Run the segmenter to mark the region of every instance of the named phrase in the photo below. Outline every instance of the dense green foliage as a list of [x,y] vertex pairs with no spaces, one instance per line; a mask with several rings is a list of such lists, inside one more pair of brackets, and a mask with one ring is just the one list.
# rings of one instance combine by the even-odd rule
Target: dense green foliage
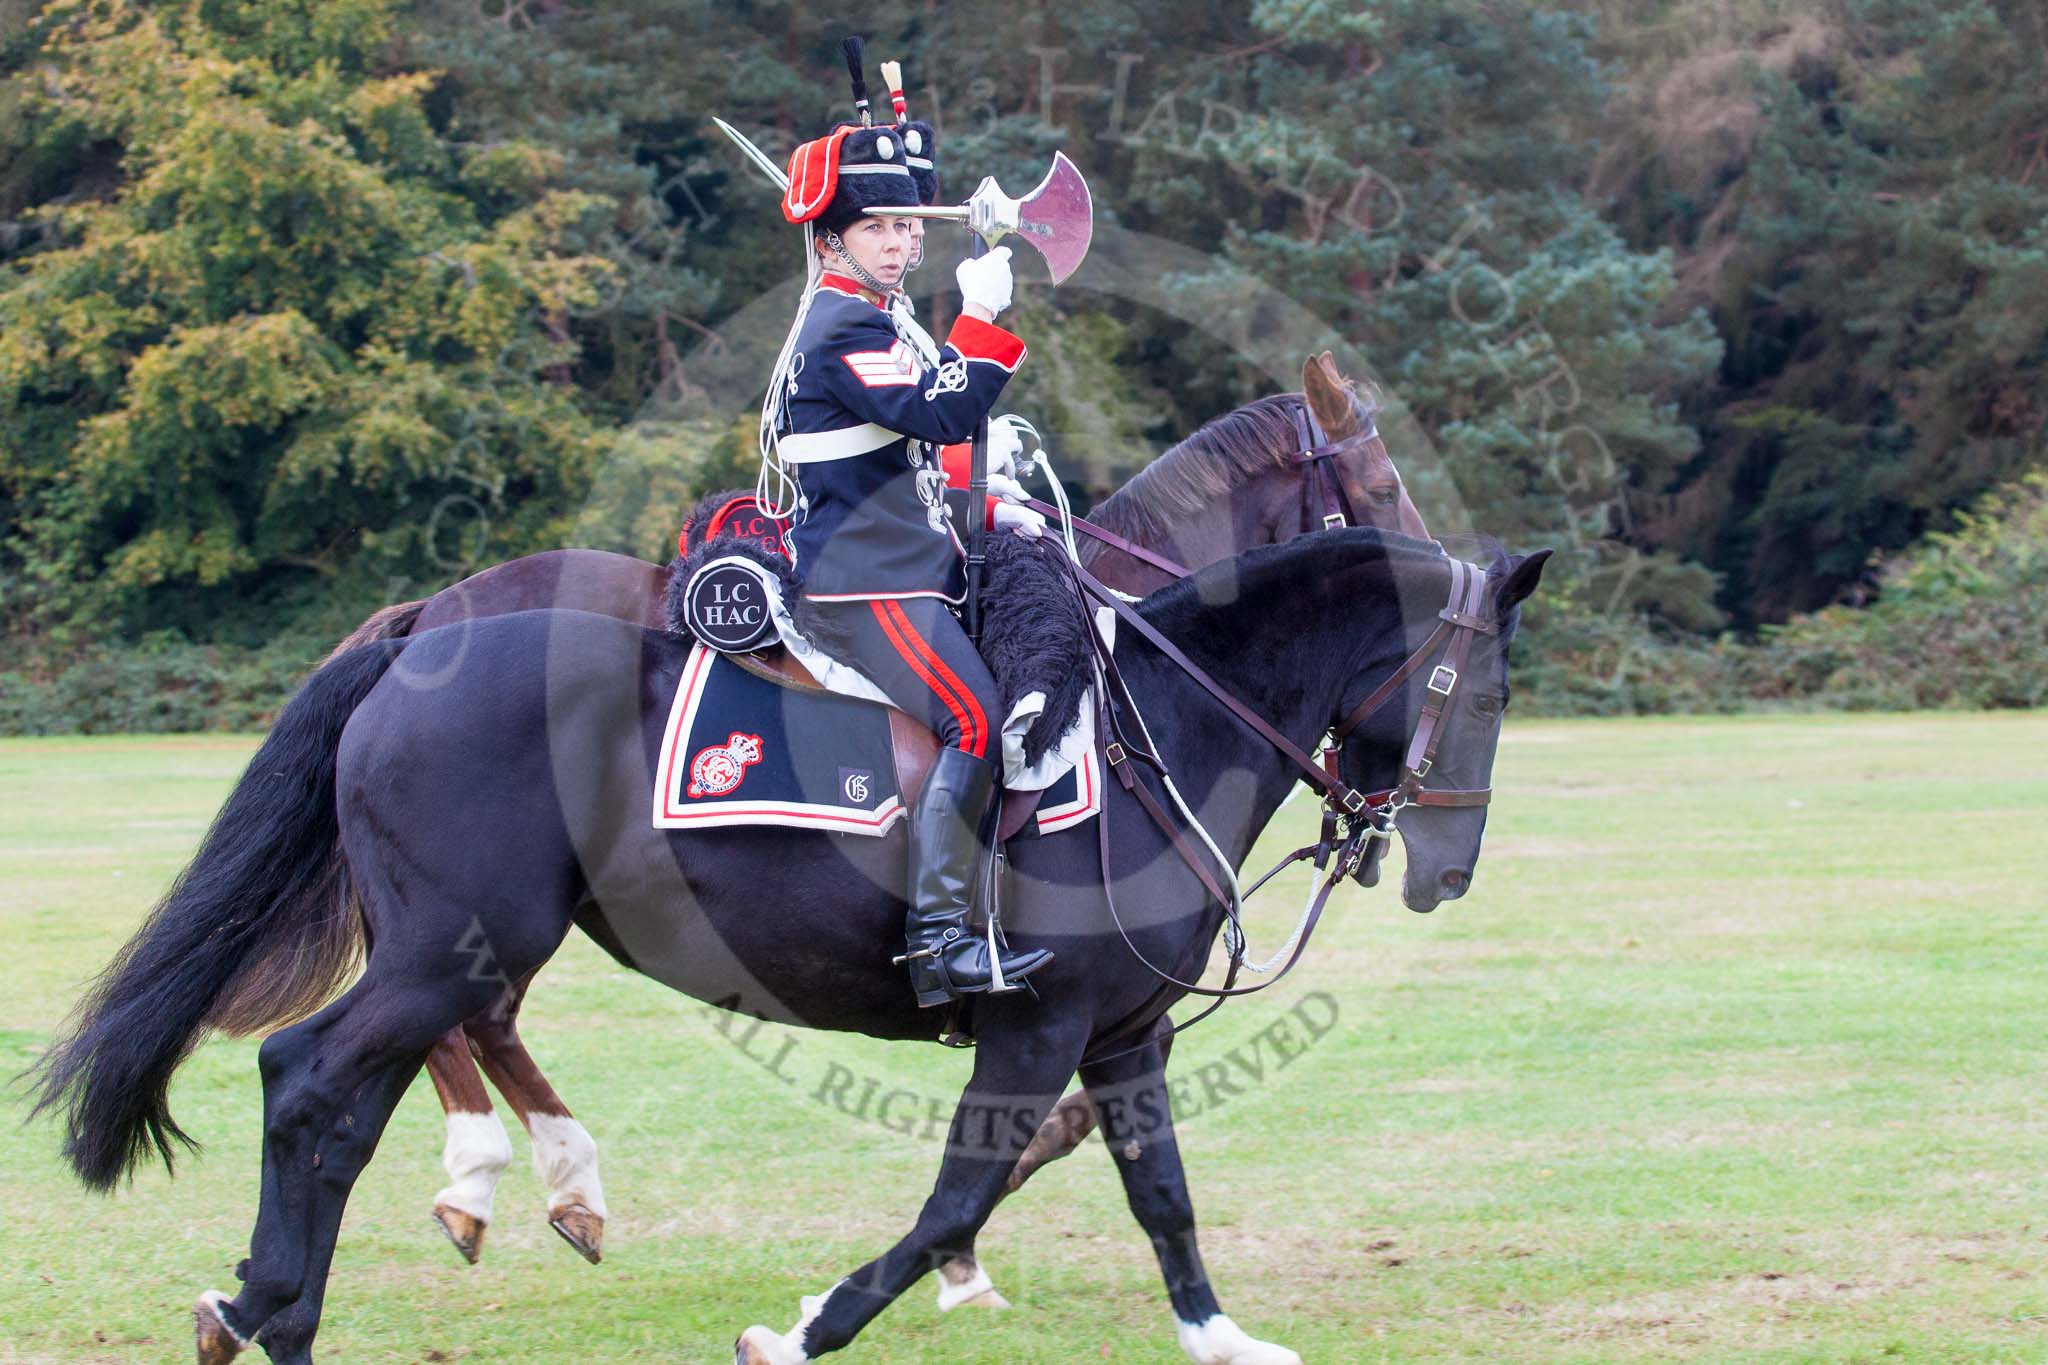
[[[1088,170],[1102,234],[1088,271],[1056,296],[1023,278],[1017,324],[1034,351],[1007,403],[1039,422],[1084,501],[1215,412],[1290,384],[1304,352],[1329,345],[1381,386],[1388,438],[1431,524],[1561,549],[1526,625],[1534,704],[1550,709],[1671,709],[1814,691],[1752,676],[1753,649],[1716,634],[1908,591],[1875,566],[2042,461],[2041,368],[2048,359],[2048,114],[2041,15],[2011,0],[1722,0],[1714,5],[1404,0],[1371,6],[1271,0],[1215,9],[1133,0],[1085,9],[880,5],[863,13],[873,56],[903,59],[956,196],[986,172],[1020,189],[1060,147]],[[380,602],[424,594],[487,562],[562,543],[660,554],[693,493],[750,479],[749,414],[800,267],[770,193],[707,123],[720,113],[780,155],[844,108],[838,34],[811,9],[656,0],[574,7],[548,0],[0,1],[0,631],[14,654],[0,689],[0,727],[110,727],[251,717],[243,703]],[[1788,670],[1867,700],[2012,704],[2034,693],[1948,677],[1853,680],[1815,658]],[[952,241],[935,228],[933,264],[912,287],[943,321]],[[1803,622],[1759,646],[1780,658],[1847,627]],[[150,699],[167,676],[184,706]]]
[[1865,609],[1836,606],[1763,631],[1764,641],[1745,681],[1751,696],[1815,696],[1853,707],[2037,707],[2048,703],[2048,475],[2035,474],[2018,486],[1988,495],[1950,531],[1933,533],[1917,548],[1884,563],[1878,599]]

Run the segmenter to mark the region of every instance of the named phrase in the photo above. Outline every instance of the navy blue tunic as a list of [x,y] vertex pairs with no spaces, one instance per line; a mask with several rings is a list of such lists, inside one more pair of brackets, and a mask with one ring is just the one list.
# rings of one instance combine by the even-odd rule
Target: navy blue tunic
[[796,480],[800,495],[791,537],[795,566],[807,596],[823,601],[933,596],[957,603],[964,595],[963,553],[945,506],[946,481],[935,447],[971,439],[1025,354],[1023,342],[1001,327],[962,315],[950,330],[936,366],[927,365],[897,333],[889,314],[862,296],[853,280],[830,273],[824,276],[798,338],[787,409],[791,429],[778,440],[779,455]]

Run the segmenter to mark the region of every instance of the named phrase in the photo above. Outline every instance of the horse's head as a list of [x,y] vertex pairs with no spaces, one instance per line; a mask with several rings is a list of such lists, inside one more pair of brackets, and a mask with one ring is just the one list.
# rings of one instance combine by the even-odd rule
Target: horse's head
[[[1508,652],[1522,603],[1535,589],[1551,550],[1504,559],[1486,574],[1476,630],[1465,626],[1469,643],[1453,678],[1442,669],[1455,642],[1442,641],[1409,677],[1400,695],[1364,718],[1345,740],[1341,762],[1344,782],[1362,791],[1416,789],[1407,767],[1417,729],[1432,701],[1441,707],[1434,753],[1419,781],[1420,793],[1398,811],[1396,822],[1407,855],[1402,900],[1412,910],[1427,911],[1469,889],[1488,812],[1480,794],[1488,790],[1503,717],[1509,699]],[[1346,693],[1343,715],[1363,703],[1402,662],[1391,656],[1375,660]],[[1422,645],[1439,621],[1435,607],[1409,607],[1417,627],[1406,633],[1408,650]],[[1357,874],[1369,886],[1377,879],[1375,846]]]
[[[1341,446],[1355,441],[1335,457],[1334,465],[1359,524],[1429,540],[1427,527],[1414,505],[1377,429],[1378,404],[1337,368],[1331,352],[1326,351],[1303,362],[1303,394],[1328,443]],[[1283,539],[1294,532],[1289,530],[1274,538]]]

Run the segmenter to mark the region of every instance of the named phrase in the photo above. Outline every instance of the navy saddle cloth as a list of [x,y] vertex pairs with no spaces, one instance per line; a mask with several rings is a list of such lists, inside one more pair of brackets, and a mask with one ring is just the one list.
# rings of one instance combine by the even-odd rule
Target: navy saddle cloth
[[[699,643],[690,652],[657,752],[653,823],[662,828],[695,829],[742,825],[773,825],[882,836],[906,813],[905,775],[899,772],[890,709],[875,703],[776,682]],[[1102,786],[1099,759],[1092,753],[1047,789],[1021,834],[1047,834],[1087,819],[1099,809]]]

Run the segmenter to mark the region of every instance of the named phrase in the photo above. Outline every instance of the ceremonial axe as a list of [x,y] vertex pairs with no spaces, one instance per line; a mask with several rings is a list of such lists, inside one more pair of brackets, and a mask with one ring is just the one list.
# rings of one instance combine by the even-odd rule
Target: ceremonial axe
[[[1036,188],[1020,199],[1006,195],[993,177],[986,177],[965,204],[888,206],[869,209],[870,214],[961,221],[991,247],[1005,236],[1016,235],[1045,258],[1054,284],[1063,283],[1084,260],[1092,240],[1092,197],[1082,173],[1064,153],[1056,153],[1051,168]],[[712,120],[779,188],[787,189],[787,175],[741,132],[722,119]]]

